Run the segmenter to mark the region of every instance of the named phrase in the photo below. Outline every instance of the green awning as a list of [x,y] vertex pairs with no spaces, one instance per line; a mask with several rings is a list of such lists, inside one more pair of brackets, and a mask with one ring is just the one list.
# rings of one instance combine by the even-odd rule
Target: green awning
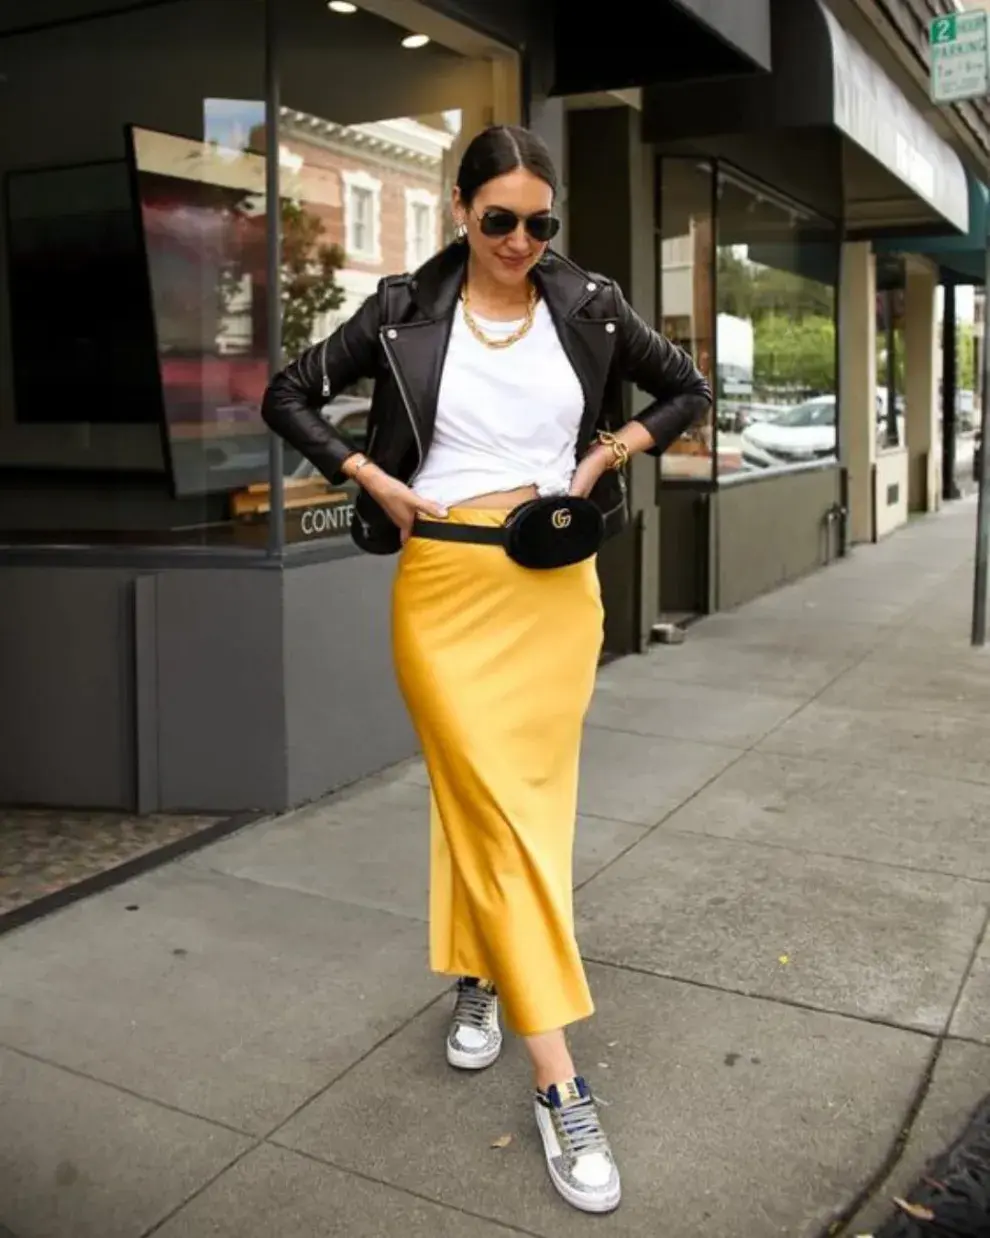
[[990,189],[967,172],[970,225],[967,233],[959,235],[882,239],[873,242],[876,253],[921,254],[941,266],[944,281],[960,284],[981,284],[985,283],[988,239],[990,235]]

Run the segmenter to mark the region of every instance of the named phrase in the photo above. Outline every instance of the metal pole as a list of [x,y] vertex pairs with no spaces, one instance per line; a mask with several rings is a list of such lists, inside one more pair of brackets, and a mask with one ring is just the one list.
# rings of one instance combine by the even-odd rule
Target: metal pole
[[[280,144],[280,92],[276,0],[265,0],[265,151],[267,310],[267,346],[269,374],[273,376],[282,366],[281,273]],[[269,438],[269,495],[268,554],[277,557],[283,554],[285,540],[284,513],[284,457],[282,439],[272,433]]]
[[[988,550],[990,546],[990,353],[987,317],[990,300],[989,296],[984,302],[983,345],[981,352],[982,371],[979,492],[975,565],[972,634],[972,645],[979,647],[985,646],[987,639],[988,565]],[[990,294],[990,245],[986,252],[986,291]]]
[[957,429],[957,373],[958,357],[955,283],[949,278],[944,285],[943,332],[942,418],[943,438],[943,477],[942,482],[943,498],[947,501],[961,497],[955,480]]

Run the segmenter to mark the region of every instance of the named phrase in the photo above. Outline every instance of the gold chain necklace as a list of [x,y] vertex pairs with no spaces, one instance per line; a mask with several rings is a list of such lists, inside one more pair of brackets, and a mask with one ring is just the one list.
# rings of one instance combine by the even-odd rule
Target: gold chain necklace
[[507,336],[494,339],[485,335],[470,310],[467,285],[465,286],[462,298],[463,315],[468,328],[477,340],[489,349],[502,349],[507,348],[525,337],[533,326],[537,304],[537,296],[535,288],[531,287],[525,316],[519,327]]

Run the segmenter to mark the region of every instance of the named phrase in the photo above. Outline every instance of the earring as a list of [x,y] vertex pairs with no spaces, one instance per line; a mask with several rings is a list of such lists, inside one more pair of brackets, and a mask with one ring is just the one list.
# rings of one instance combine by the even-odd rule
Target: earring
[[456,224],[455,231],[456,239],[460,242],[464,242],[467,237],[467,227],[465,223]]

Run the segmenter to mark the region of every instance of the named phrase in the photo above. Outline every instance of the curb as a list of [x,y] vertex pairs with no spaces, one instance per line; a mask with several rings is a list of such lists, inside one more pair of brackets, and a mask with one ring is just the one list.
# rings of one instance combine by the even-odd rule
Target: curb
[[908,1199],[895,1201],[895,1212],[871,1238],[985,1238],[990,1232],[990,1096],[986,1096],[976,1109],[959,1138],[946,1151],[929,1161]]

